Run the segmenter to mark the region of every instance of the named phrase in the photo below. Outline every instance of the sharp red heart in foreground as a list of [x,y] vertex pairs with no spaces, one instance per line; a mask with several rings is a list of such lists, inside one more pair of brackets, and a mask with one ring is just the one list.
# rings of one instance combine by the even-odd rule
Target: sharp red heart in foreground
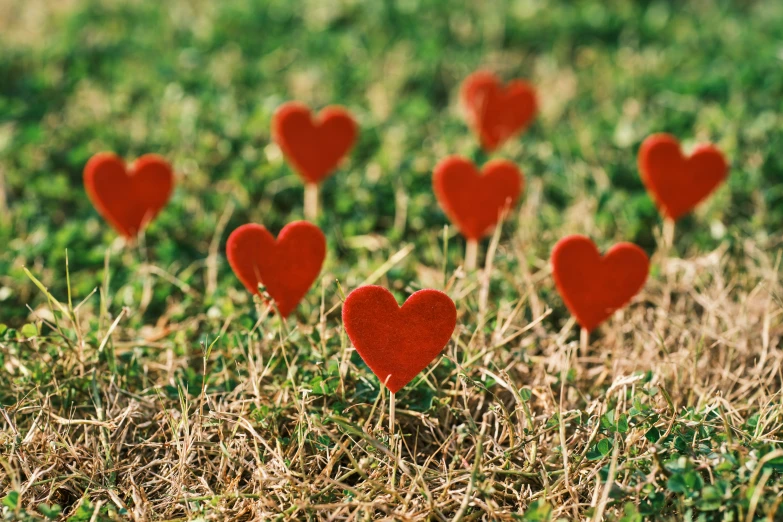
[[259,283],[263,285],[266,291],[274,300],[280,313],[284,317],[289,316],[307,292],[319,274],[326,254],[326,243],[324,235],[318,227],[308,222],[298,221],[287,225],[281,230],[277,239],[262,225],[248,224],[238,227],[229,237],[226,248],[228,261],[235,274],[249,291],[259,295]]
[[456,309],[452,300],[445,294],[436,290],[428,289],[417,291],[409,297],[402,307],[398,306],[396,299],[388,290],[378,286],[364,286],[355,290],[348,295],[343,306],[343,320],[348,336],[361,357],[379,379],[394,393],[406,385],[436,357],[448,343],[456,325]]
[[661,212],[666,217],[675,220],[688,213],[699,203],[705,199],[727,178],[728,166],[723,154],[713,145],[703,145],[696,148],[690,157],[685,157],[676,138],[667,134],[656,134],[645,139],[639,151],[638,164],[642,180]]
[[275,113],[272,123],[273,137],[298,174],[308,183],[318,183],[332,173],[354,145],[358,132],[357,124],[346,109],[336,106],[325,107],[319,114],[317,121],[314,121],[310,109],[301,103],[290,102],[281,106]]
[[527,127],[537,112],[537,100],[534,88],[523,80],[514,80],[504,87],[498,78],[492,73],[485,71],[479,71],[468,76],[463,83],[461,91],[461,100],[466,113],[468,122],[478,135],[485,150],[493,151],[507,140]]
[[455,156],[444,159],[435,167],[433,178],[433,189],[440,204],[444,211],[467,239],[478,240],[490,233],[499,220],[501,213],[506,206],[511,207],[517,202],[523,187],[523,176],[515,164],[505,160],[493,160],[485,164],[480,174],[469,160]]
[[588,237],[573,235],[561,239],[554,247],[551,258],[555,284],[567,307],[583,328],[591,331],[616,311],[626,305],[643,287],[649,273],[649,260],[644,251],[636,245],[629,243],[620,243],[614,246],[602,257],[594,243]]
[[173,190],[174,182],[173,172],[168,162],[160,156],[149,154],[142,156],[127,168],[122,159],[113,153],[103,152],[95,155],[87,162],[83,175],[85,188],[89,198],[100,214],[121,234],[127,238],[133,238],[151,222],[167,203]]

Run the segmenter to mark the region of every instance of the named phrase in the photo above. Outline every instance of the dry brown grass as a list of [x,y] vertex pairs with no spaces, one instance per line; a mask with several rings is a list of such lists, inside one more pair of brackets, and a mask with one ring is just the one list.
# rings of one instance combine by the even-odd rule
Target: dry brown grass
[[[210,520],[312,519],[317,520],[510,520],[538,498],[552,504],[555,517],[601,519],[603,514],[616,513],[599,472],[609,464],[610,483],[634,497],[647,483],[661,489],[669,474],[657,454],[667,450],[645,438],[649,426],[631,426],[626,433],[614,433],[614,451],[593,462],[584,458],[599,435],[601,415],[628,413],[636,397],[653,408],[659,418],[653,423],[663,435],[685,422],[684,409],[718,412],[720,418],[707,423],[726,438],[726,451],[748,452],[750,439],[780,443],[783,415],[780,404],[783,322],[779,245],[765,249],[746,241],[739,259],[722,249],[687,259],[667,259],[665,274],[651,278],[642,294],[598,331],[586,353],[579,353],[572,320],[556,331],[548,319],[552,286],[544,258],[536,261],[533,274],[493,273],[493,279],[515,282],[522,292],[518,299],[489,304],[487,317],[494,329],[475,325],[482,275],[452,276],[448,290],[458,303],[461,323],[436,367],[449,359],[454,369],[437,377],[432,365],[423,377],[437,398],[426,414],[399,407],[397,436],[391,444],[386,423],[386,393],[373,403],[346,403],[344,411],[334,411],[336,402],[349,401],[358,381],[375,377],[352,363],[339,318],[339,297],[328,291],[320,323],[282,326],[275,318],[266,318],[253,336],[227,319],[217,345],[228,364],[218,369],[212,356],[203,363],[197,350],[176,356],[177,331],[191,331],[206,317],[192,317],[187,324],[168,324],[144,337],[119,325],[112,335],[117,358],[143,346],[156,349],[157,357],[143,361],[145,389],[124,389],[97,358],[95,345],[46,353],[51,341],[31,339],[5,350],[35,351],[57,369],[59,390],[67,390],[70,379],[93,383],[83,394],[93,400],[66,408],[57,393],[17,388],[18,402],[3,410],[4,470],[0,482],[20,492],[27,507],[49,502],[72,507],[87,494],[96,510],[104,503],[126,510],[132,520],[191,519],[199,514]],[[182,385],[176,376],[190,366],[220,382],[242,381],[225,392],[165,394],[163,387]],[[332,395],[317,395],[298,376],[330,360],[339,361],[340,384]],[[324,334],[322,346],[305,346],[316,328]],[[8,373],[25,371],[13,355],[5,362]],[[760,415],[755,434],[742,427],[753,413]],[[646,478],[637,476],[640,461],[650,461]],[[515,251],[502,244],[498,256],[515,256]],[[531,308],[542,312],[531,321],[524,316]],[[575,371],[573,380],[560,380],[569,367]],[[641,391],[655,386],[661,391],[648,396]],[[74,328],[61,316],[59,329]],[[528,401],[518,390],[525,387],[532,393]]]

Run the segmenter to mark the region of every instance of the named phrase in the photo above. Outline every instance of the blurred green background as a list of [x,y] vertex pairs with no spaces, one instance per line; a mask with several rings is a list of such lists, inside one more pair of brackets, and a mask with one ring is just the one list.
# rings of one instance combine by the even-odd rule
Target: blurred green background
[[[1,0],[0,5],[0,320],[19,326],[45,299],[21,271],[26,266],[61,299],[65,298],[65,252],[68,248],[75,300],[101,285],[105,253],[117,236],[99,217],[84,194],[81,169],[92,154],[109,149],[130,160],[151,151],[171,159],[179,178],[171,203],[148,230],[144,250],[113,248],[110,286],[117,302],[136,302],[142,290],[137,271],[144,257],[200,292],[206,287],[205,263],[217,224],[229,203],[235,207],[220,241],[220,254],[231,229],[250,221],[264,224],[276,233],[286,222],[302,218],[302,185],[270,142],[270,117],[280,103],[295,98],[317,109],[338,102],[353,111],[361,125],[361,139],[346,165],[323,185],[321,225],[330,241],[329,270],[348,287],[365,277],[409,241],[418,247],[390,276],[415,286],[421,266],[439,269],[444,261],[439,249],[445,219],[431,192],[431,171],[437,161],[450,153],[487,160],[461,118],[456,96],[462,79],[477,68],[494,69],[503,79],[527,78],[539,88],[542,111],[531,129],[495,154],[519,163],[528,180],[521,218],[510,220],[503,238],[526,233],[525,254],[545,260],[552,245],[565,232],[588,233],[603,247],[619,239],[635,241],[652,253],[661,220],[641,184],[635,163],[639,143],[651,132],[671,132],[688,148],[701,141],[717,142],[731,161],[730,182],[678,226],[677,248],[681,255],[754,239],[765,249],[780,245],[783,212],[783,1],[475,0],[333,0],[205,1]],[[183,303],[176,313],[233,306],[226,296],[240,287],[225,262],[220,262],[217,289],[203,299],[184,294],[177,285],[157,284],[145,320],[152,321],[174,302]],[[462,241],[451,241],[450,268],[459,263]]]

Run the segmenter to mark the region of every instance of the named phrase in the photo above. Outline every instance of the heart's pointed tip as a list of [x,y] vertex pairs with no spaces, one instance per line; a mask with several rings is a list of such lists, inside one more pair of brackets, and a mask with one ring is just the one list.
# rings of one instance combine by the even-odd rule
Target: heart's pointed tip
[[386,386],[392,394],[396,394],[403,388],[404,388],[407,383],[399,385],[388,385]]

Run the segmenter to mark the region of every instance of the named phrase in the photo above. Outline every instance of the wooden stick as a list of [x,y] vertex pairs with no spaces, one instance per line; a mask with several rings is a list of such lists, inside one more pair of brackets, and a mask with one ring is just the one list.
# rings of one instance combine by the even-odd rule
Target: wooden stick
[[675,229],[676,224],[675,220],[669,218],[665,218],[663,226],[663,240],[667,254],[669,250],[673,248]]
[[318,213],[319,193],[319,188],[317,184],[309,182],[305,184],[304,199],[304,217],[309,221],[315,221]]
[[389,431],[390,441],[394,435],[394,431],[396,408],[396,394],[390,391],[389,416]]
[[472,239],[468,239],[466,244],[465,257],[465,263],[464,267],[466,271],[474,271],[477,265],[478,251],[478,241]]
[[587,355],[588,348],[589,344],[589,332],[586,328],[581,328],[580,333],[580,352],[583,357]]
[[392,469],[392,489],[396,490],[396,475],[397,461],[399,460],[399,456],[397,452],[397,444],[394,431],[396,408],[396,394],[390,390],[389,417],[389,440],[391,452],[395,459],[394,465]]

